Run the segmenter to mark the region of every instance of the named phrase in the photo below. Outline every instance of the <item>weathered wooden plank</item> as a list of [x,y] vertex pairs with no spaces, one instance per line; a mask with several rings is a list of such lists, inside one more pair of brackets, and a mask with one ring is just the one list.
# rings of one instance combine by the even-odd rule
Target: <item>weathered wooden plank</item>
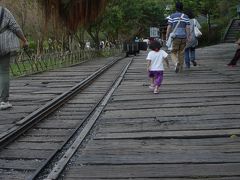
[[84,115],[84,113],[76,111],[71,112],[65,111],[67,112],[63,111],[65,112],[59,111],[54,115],[57,116],[76,116],[83,117]]
[[[226,177],[219,177],[215,178],[207,177],[209,178],[205,178],[203,179],[210,180],[226,180]],[[84,180],[109,180],[109,178],[85,178],[84,176]],[[79,177],[75,175],[75,177],[65,177],[64,175],[64,180],[79,180]],[[129,180],[129,178],[128,177],[124,178],[120,178],[116,177],[117,178],[112,177],[111,180]],[[161,180],[181,180],[178,178],[161,178]],[[227,177],[227,180],[239,180],[239,177]],[[158,178],[144,178],[144,180],[156,180],[160,178]],[[143,180],[143,178],[134,178],[134,180]],[[186,180],[195,180],[198,178],[189,178]]]
[[[75,112],[76,111],[81,112],[85,112],[91,110],[91,106],[92,108],[91,104],[88,104],[88,107],[81,107],[81,104],[77,104],[79,105],[78,107],[76,103],[75,106],[69,107],[64,107],[64,110],[70,112]],[[61,110],[62,109],[58,110],[61,111]]]
[[52,142],[56,143],[57,142],[61,142],[65,141],[66,137],[67,136],[51,136],[47,135],[31,136],[25,135],[27,136],[23,136],[18,139],[18,142],[40,142],[38,143],[43,142]]
[[160,130],[158,131],[174,130],[178,131],[183,130],[206,130],[213,129],[211,130],[222,129],[234,129],[240,129],[240,124],[238,119],[232,119],[210,120],[201,120],[195,121],[191,120],[191,117],[189,117],[189,120],[176,120],[162,121],[157,119],[151,118],[153,119],[148,119],[148,121],[143,121],[141,122],[138,118],[135,122],[134,120],[121,122],[121,120],[116,120],[105,122],[105,124],[99,125],[98,132],[106,132],[104,133],[112,132],[116,133],[117,132],[129,132],[150,131],[155,131]]
[[8,149],[18,149],[25,150],[23,149],[34,150],[53,150],[57,149],[62,145],[58,142],[45,142],[39,143],[35,142],[37,143],[29,142],[17,142],[8,146]]
[[[68,116],[69,120],[68,121],[65,117],[66,120],[49,121],[49,122],[42,123],[37,125],[36,128],[45,128],[47,129],[54,128],[58,127],[56,128],[67,129],[72,129],[76,128],[76,125],[80,123],[82,118],[85,116],[76,116],[72,119],[72,117],[70,116]],[[75,119],[77,120],[72,120],[74,119]]]
[[116,140],[112,139],[104,140],[98,140],[90,141],[88,144],[87,149],[90,148],[95,148],[99,147],[101,149],[106,147],[107,148],[118,148],[116,149],[123,148],[134,148],[136,147],[137,149],[141,147],[145,148],[149,148],[152,146],[156,148],[154,149],[165,149],[166,144],[170,146],[168,147],[175,147],[175,149],[179,149],[180,147],[185,148],[193,147],[202,149],[202,147],[207,148],[217,148],[221,149],[221,147],[229,147],[229,149],[231,145],[236,145],[240,146],[240,138],[236,137],[220,137],[218,138],[204,138],[184,139],[160,139],[162,140],[156,139],[122,139]]
[[66,136],[71,134],[72,133],[72,129],[33,129],[27,132],[29,133],[26,134],[31,134],[33,136],[44,135],[48,134],[46,135],[59,136]]
[[29,176],[31,171],[19,171],[13,170],[9,172],[10,171],[6,171],[2,169],[0,169],[0,179],[3,180],[26,180],[28,176]]
[[2,151],[0,154],[0,158],[13,159],[19,158],[20,157],[24,159],[35,159],[33,158],[40,159],[46,159],[52,152],[53,151],[42,150],[38,150],[26,151],[26,149],[13,149],[15,150],[7,149],[9,150]]
[[74,121],[78,121],[84,118],[85,116],[86,115],[80,116],[76,116],[66,115],[62,115],[60,116],[56,114],[53,116],[51,116],[55,118],[53,119],[57,122],[58,121],[66,121],[68,119]]
[[149,93],[141,94],[134,94],[122,96],[116,96],[116,94],[113,98],[113,100],[117,101],[130,100],[136,100],[140,99],[142,100],[146,100],[150,98],[154,97],[160,100],[166,98],[168,99],[173,98],[179,99],[182,98],[194,98],[209,97],[207,98],[223,97],[227,96],[230,97],[234,97],[239,98],[240,96],[240,92],[211,92],[207,93],[207,91],[204,95],[204,93],[189,93],[185,92],[181,93],[177,93],[177,92],[169,94],[165,93],[160,93],[160,95],[154,95],[147,87],[145,91]]
[[116,133],[112,132],[108,133],[101,132],[97,133],[96,137],[93,139],[136,139],[141,138],[139,139],[156,138],[201,138],[220,137],[229,137],[233,135],[235,135],[240,136],[240,129],[224,129],[220,130],[200,130],[172,131],[158,131],[152,132],[146,131],[136,132],[132,132],[124,133],[126,132],[121,133],[121,132]]
[[238,163],[228,163],[224,164],[166,164],[144,165],[119,165],[111,166],[105,165],[79,166],[73,167],[65,174],[69,177],[88,178],[141,178],[180,178],[178,179],[185,178],[207,178],[205,177],[213,178],[224,177],[226,178],[235,176],[240,177],[240,170],[239,172],[240,164]]
[[237,121],[240,117],[240,113],[232,115],[231,113],[227,114],[217,114],[214,113],[210,114],[201,114],[185,116],[166,116],[148,117],[130,118],[106,118],[103,116],[100,121],[104,123],[136,123],[134,124],[154,121],[158,121],[160,124],[163,123],[179,121],[194,121],[192,122],[199,121],[203,121],[207,122],[209,121],[213,121],[217,120],[221,122],[222,121],[229,120],[231,123],[232,119],[234,123],[235,119]]
[[26,159],[24,161],[20,160],[1,160],[0,158],[0,168],[3,169],[7,169],[24,170],[34,170],[36,169],[41,165],[42,161],[40,160],[35,160],[37,159],[32,160]]
[[[82,152],[83,156],[88,155],[92,155],[92,157],[100,155],[101,156],[105,156],[110,155],[108,156],[115,155],[123,156],[126,155],[126,156],[145,154],[143,153],[155,154],[159,154],[161,157],[161,154],[165,155],[170,152],[170,153],[177,154],[185,153],[187,154],[188,152],[193,153],[193,152],[197,154],[202,152],[202,154],[211,152],[213,154],[213,158],[215,153],[217,154],[221,153],[225,154],[225,153],[230,155],[233,154],[239,153],[239,145],[237,144],[233,145],[219,146],[214,147],[212,146],[203,146],[205,145],[199,146],[190,145],[188,146],[177,146],[165,144],[166,145],[162,144],[162,146],[164,145],[165,147],[161,147],[158,149],[156,148],[160,146],[153,145],[153,146],[149,145],[147,148],[145,145],[141,146],[133,147],[130,144],[130,147],[126,147],[124,146],[117,149],[117,146],[113,147],[103,147],[99,146],[90,148],[87,148],[87,150]],[[79,157],[81,156],[79,153]]]
[[[226,99],[220,98],[218,100],[210,98],[205,98],[181,99],[171,99],[161,101],[162,103],[160,104],[158,98],[157,100],[153,98],[152,99],[141,101],[142,100],[137,101],[135,100],[127,101],[123,101],[120,103],[115,101],[109,105],[107,106],[106,110],[112,110],[133,109],[137,109],[140,107],[142,108],[140,109],[160,108],[171,108],[182,107],[189,108],[193,107],[212,106],[224,106],[233,105],[238,106],[240,105],[240,101],[235,98],[230,99]],[[138,106],[134,106],[137,102]]]
[[238,114],[239,112],[240,106],[228,105],[230,106],[215,106],[211,107],[207,106],[203,107],[195,107],[191,108],[191,110],[188,108],[180,108],[182,107],[176,108],[170,108],[172,109],[166,108],[146,109],[141,109],[139,106],[139,109],[129,110],[123,110],[109,111],[105,111],[104,116],[104,117],[109,118],[139,118],[143,117],[172,116],[182,116],[199,115],[203,114],[207,115],[211,115],[213,113],[217,112],[220,114],[233,114],[233,118],[235,113]]
[[[1,111],[0,118],[1,118],[1,122],[6,122],[8,120],[10,121],[8,122],[7,123],[11,124],[9,123],[15,122],[19,119],[17,118],[22,118],[26,116],[28,113],[16,113],[12,111],[11,110],[11,109],[5,111],[3,111],[5,112]],[[18,115],[18,117],[15,116]]]
[[177,152],[197,152],[228,153],[239,153],[240,142],[239,138],[205,138],[201,139],[160,139],[162,140],[156,139],[145,139],[141,140],[135,139],[128,139],[112,140],[114,139],[92,141],[88,143],[88,145],[84,151],[84,154],[113,154],[117,152],[121,154],[126,154],[150,153],[154,154],[154,153]]
[[221,164],[228,163],[240,163],[240,156],[239,158],[240,153],[221,153],[215,152],[215,153],[204,151],[180,151],[156,153],[140,152],[128,152],[128,154],[122,153],[116,150],[117,151],[108,151],[103,154],[92,153],[84,155],[79,157],[77,162],[75,162],[78,166],[79,164],[96,165],[104,165],[102,164],[111,165],[125,165],[130,164],[128,165],[137,164],[185,164],[189,163],[196,164],[213,164],[217,163]]

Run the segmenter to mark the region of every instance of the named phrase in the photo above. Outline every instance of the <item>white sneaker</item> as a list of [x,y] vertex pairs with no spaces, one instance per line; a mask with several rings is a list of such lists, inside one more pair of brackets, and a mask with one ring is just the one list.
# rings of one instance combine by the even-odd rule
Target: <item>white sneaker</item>
[[12,106],[13,105],[8,102],[1,102],[0,105],[0,110],[5,110],[12,107]]
[[154,90],[155,88],[155,86],[154,85],[150,85],[149,88],[149,89]]
[[156,87],[154,90],[154,94],[159,94],[159,91]]

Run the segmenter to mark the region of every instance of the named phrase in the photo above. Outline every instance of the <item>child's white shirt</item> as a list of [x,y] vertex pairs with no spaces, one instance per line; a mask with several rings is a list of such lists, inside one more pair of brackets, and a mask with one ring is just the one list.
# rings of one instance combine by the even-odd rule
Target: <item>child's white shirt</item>
[[163,62],[166,57],[167,59],[168,54],[163,50],[159,50],[158,52],[154,51],[150,51],[148,54],[148,55],[146,59],[151,61],[150,70],[151,71],[163,71],[164,69],[164,67]]

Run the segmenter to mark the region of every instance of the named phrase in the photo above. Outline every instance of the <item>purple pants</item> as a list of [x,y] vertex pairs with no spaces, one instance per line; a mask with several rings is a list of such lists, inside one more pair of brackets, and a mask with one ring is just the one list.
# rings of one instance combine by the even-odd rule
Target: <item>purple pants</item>
[[150,78],[154,78],[154,85],[156,86],[160,86],[163,80],[163,71],[149,71],[149,76]]

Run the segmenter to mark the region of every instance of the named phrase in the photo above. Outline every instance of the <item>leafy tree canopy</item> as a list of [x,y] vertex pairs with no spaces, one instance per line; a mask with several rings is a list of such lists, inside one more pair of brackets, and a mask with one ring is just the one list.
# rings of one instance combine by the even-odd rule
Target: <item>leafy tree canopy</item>
[[116,37],[117,36],[122,38],[126,40],[131,38],[134,36],[147,36],[148,30],[150,26],[159,26],[164,20],[165,5],[162,3],[165,1],[157,0],[127,0],[121,1],[113,0],[109,2],[104,14],[103,27],[104,31],[110,36]]

